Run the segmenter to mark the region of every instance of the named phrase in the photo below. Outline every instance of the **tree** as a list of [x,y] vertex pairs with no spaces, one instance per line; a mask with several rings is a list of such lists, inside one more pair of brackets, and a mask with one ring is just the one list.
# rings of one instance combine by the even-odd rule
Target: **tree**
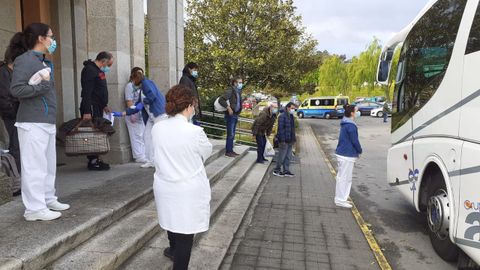
[[341,57],[334,55],[336,56],[329,57],[321,66],[318,73],[319,77],[319,84],[318,89],[321,95],[332,95],[345,94],[347,89],[347,77],[346,66],[344,62]]
[[230,77],[238,74],[244,76],[248,87],[252,89],[267,89],[272,92],[284,93],[291,93],[301,91],[301,79],[309,72],[316,69],[318,65],[315,56],[316,41],[310,36],[306,35],[301,23],[301,17],[295,14],[295,8],[292,0],[187,0],[187,18],[185,30],[185,56],[188,61],[194,61],[199,64],[201,77],[199,83],[206,95],[214,95],[227,85]]

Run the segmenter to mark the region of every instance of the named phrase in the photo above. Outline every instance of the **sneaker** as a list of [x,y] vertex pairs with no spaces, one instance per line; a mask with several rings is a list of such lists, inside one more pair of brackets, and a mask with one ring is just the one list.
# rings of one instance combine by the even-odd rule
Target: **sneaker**
[[336,205],[340,207],[346,208],[350,208],[348,209],[352,208],[352,205],[347,202],[335,202]]
[[294,174],[289,171],[285,171],[284,173],[283,171],[283,175],[287,177],[295,177],[295,174]]
[[147,162],[143,164],[139,167],[144,168],[153,168],[155,167],[153,163],[151,162]]
[[62,214],[59,212],[52,211],[48,209],[46,209],[41,211],[29,214],[25,214],[24,216],[27,221],[47,221],[54,220],[60,218]]
[[225,156],[235,158],[237,155],[233,152],[229,152],[225,154]]
[[263,164],[261,165],[265,164],[265,161],[261,160],[262,161],[256,161],[256,164]]
[[263,158],[264,163],[265,162],[268,162],[269,160],[265,158]]
[[278,170],[274,170],[273,173],[273,175],[281,177],[284,177],[284,173]]
[[21,194],[21,190],[17,190],[19,191],[13,192],[12,196],[15,197],[22,195]]
[[105,171],[110,169],[110,165],[104,162],[99,159],[97,159],[94,163],[90,162],[88,164],[88,169],[92,171]]
[[58,211],[62,211],[67,210],[71,207],[70,206],[69,204],[64,204],[57,201],[47,204],[47,207],[51,210]]
[[174,261],[174,257],[173,252],[170,247],[166,247],[168,248],[165,248],[163,252],[164,256],[165,256],[171,260]]

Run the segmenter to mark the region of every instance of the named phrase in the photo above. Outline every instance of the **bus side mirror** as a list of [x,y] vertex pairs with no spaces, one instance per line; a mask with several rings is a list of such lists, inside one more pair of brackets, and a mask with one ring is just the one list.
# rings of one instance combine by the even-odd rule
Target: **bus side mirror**
[[388,49],[382,53],[380,57],[380,60],[378,65],[377,74],[377,82],[380,84],[387,85],[393,58],[394,51],[392,49]]

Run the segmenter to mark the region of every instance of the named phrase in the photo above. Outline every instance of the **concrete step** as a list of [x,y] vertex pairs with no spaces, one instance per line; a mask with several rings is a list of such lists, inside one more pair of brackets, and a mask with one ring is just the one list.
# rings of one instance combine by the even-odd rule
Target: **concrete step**
[[[153,199],[144,206],[134,211],[99,233],[78,247],[63,256],[51,264],[47,269],[115,269],[127,259],[145,245],[160,229]],[[241,155],[236,158],[229,158],[218,155],[216,159],[210,162],[206,167],[207,174],[211,182],[216,181],[224,175],[227,170],[228,170],[238,162],[242,162],[242,158],[248,151],[248,147],[239,147],[238,149]]]
[[268,170],[268,165],[255,164],[243,182],[235,192],[231,199],[224,207],[221,214],[207,232],[203,234],[193,250],[189,269],[193,270],[198,269],[207,270],[219,269],[222,265],[222,261],[227,267],[230,262],[223,262],[229,248],[247,212],[251,205],[252,201],[260,186]]
[[[267,165],[255,165],[256,156],[256,152],[250,152],[224,175],[225,176],[212,186],[211,216],[211,229],[206,233],[196,235],[194,249],[191,258],[197,260],[196,256],[201,260],[201,255],[197,255],[197,248],[203,248],[204,243],[210,243],[212,235],[210,231],[215,229],[214,234],[223,233],[225,232],[224,226],[227,226],[227,220],[240,224],[244,214],[245,213],[256,190],[251,182],[258,182],[256,188],[261,181],[268,167]],[[170,260],[163,256],[163,251],[168,245],[167,234],[163,231],[156,236],[137,254],[119,268],[123,270],[144,269],[170,269],[172,264]],[[226,249],[217,260],[222,261],[230,243],[222,242]],[[220,232],[216,229],[219,225],[224,231]],[[234,232],[227,233],[224,237],[228,238],[229,233],[233,236]],[[239,225],[232,229],[236,231]],[[194,267],[192,262],[190,267]]]
[[[113,179],[101,179],[103,184],[93,187],[89,185],[84,189],[79,188],[76,192],[70,192],[61,200],[71,204],[72,208],[64,212],[61,219],[48,222],[26,222],[22,216],[24,209],[20,199],[0,207],[0,270],[21,269],[41,269],[102,231],[135,210],[149,202],[153,199],[152,185],[153,179],[152,175],[153,170],[140,169],[135,164],[135,169],[121,175],[111,174]],[[224,148],[216,144],[211,158],[208,159],[209,164],[213,163],[224,154]],[[86,172],[92,179],[99,175],[107,175],[93,172]]]

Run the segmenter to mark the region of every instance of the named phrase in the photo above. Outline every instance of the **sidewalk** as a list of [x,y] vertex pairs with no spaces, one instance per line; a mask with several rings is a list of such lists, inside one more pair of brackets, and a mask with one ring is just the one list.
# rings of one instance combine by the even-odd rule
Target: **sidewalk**
[[300,123],[298,133],[300,153],[296,156],[296,162],[291,165],[291,170],[297,175],[293,178],[282,178],[273,176],[270,171],[270,176],[255,208],[251,222],[247,227],[244,238],[235,240],[240,243],[231,263],[231,269],[293,269],[297,270],[308,269],[329,269],[333,270],[342,269],[379,269],[372,252],[369,247],[350,210],[336,207],[333,201],[335,186],[334,180],[324,160],[311,128],[305,124]]

